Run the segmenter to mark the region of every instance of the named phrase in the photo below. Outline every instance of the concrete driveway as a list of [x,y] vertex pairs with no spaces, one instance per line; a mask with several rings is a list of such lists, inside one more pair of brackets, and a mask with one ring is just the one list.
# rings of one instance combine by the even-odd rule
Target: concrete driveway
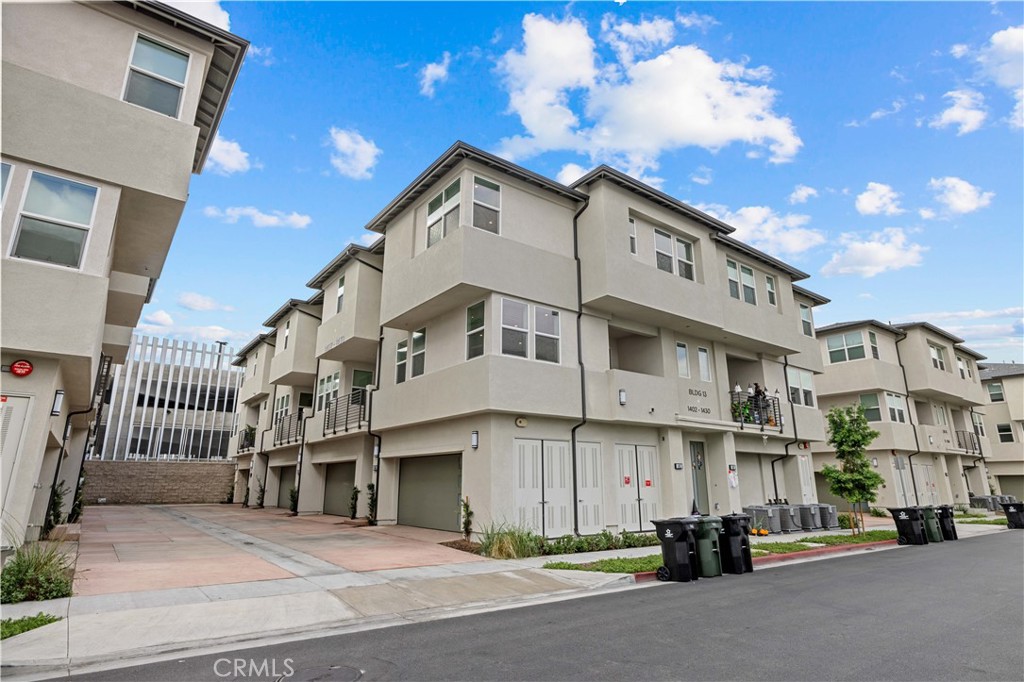
[[73,593],[82,596],[271,580],[350,572],[362,572],[474,562],[483,558],[437,544],[460,537],[455,533],[399,526],[357,528],[343,524],[338,516],[291,516],[278,509],[243,509],[237,505],[93,506],[84,509]]

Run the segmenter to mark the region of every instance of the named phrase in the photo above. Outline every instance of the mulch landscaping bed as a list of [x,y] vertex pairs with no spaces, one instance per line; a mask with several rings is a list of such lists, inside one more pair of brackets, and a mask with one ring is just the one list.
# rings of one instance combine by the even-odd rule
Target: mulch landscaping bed
[[457,540],[449,541],[438,543],[444,546],[470,553],[479,555],[481,544],[463,539],[459,539]]

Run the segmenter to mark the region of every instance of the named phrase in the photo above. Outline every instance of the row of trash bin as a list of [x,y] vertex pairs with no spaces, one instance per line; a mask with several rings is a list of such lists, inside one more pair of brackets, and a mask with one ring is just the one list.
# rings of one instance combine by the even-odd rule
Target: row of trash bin
[[752,572],[753,568],[749,537],[751,517],[746,513],[717,516],[692,516],[652,521],[662,545],[663,565],[657,571],[658,580],[665,581],[691,582],[699,578],[720,576],[724,573],[737,574]]
[[936,506],[917,506],[888,509],[895,521],[898,535],[897,542],[901,545],[921,545],[946,541],[957,540],[958,536],[953,518],[954,512],[952,505],[940,505]]
[[974,496],[972,495],[969,499],[971,507],[988,509],[990,511],[999,511],[1002,504],[1015,503],[1019,502],[1015,496],[1009,495],[996,495]]
[[806,531],[820,529],[826,530],[839,528],[837,509],[835,505],[816,503],[801,505],[779,504],[757,505],[742,508],[743,513],[750,516],[752,528],[762,528],[773,534]]

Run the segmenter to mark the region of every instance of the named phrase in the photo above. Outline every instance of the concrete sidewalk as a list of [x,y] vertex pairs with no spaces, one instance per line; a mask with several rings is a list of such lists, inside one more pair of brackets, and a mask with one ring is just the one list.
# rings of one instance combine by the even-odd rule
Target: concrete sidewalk
[[[42,679],[63,673],[101,670],[170,657],[233,649],[265,642],[375,628],[590,595],[599,591],[638,588],[632,575],[546,570],[539,567],[550,561],[586,562],[613,556],[646,556],[659,553],[658,546],[507,561],[491,560],[459,552],[455,562],[365,571],[353,571],[262,538],[251,551],[285,571],[289,576],[225,583],[209,579],[203,584],[163,589],[143,589],[76,596],[66,599],[3,606],[3,618],[33,615],[41,611],[61,616],[63,620],[3,641],[2,675],[5,680]],[[254,542],[230,535],[235,530],[211,520],[202,509],[173,508],[169,517],[193,528],[206,523],[204,534],[225,532],[223,543]],[[1005,527],[958,524],[961,538],[1006,531]],[[768,536],[757,541],[797,541],[820,532]],[[191,570],[191,564],[172,559],[177,570]],[[389,532],[408,535],[419,530],[395,528]],[[182,531],[166,525],[163,530],[177,536]],[[207,546],[204,536],[192,537]],[[417,541],[427,551],[430,543]],[[168,510],[150,510],[166,516]]]

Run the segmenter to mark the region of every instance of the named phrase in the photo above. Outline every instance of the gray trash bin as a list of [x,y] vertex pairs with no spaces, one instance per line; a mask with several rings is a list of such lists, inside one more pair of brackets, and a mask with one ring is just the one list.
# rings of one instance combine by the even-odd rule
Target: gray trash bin
[[781,529],[783,533],[798,532],[802,530],[800,520],[799,509],[794,505],[771,505],[776,511],[780,518]]
[[761,505],[743,507],[743,513],[751,516],[751,528],[762,528],[768,530],[768,532],[778,534],[782,532],[780,517],[777,508]]
[[821,524],[821,528],[826,529],[838,529],[839,527],[837,506],[833,505],[820,503],[816,505],[818,507]]
[[802,530],[808,531],[821,528],[820,515],[818,505],[799,505],[801,526]]

